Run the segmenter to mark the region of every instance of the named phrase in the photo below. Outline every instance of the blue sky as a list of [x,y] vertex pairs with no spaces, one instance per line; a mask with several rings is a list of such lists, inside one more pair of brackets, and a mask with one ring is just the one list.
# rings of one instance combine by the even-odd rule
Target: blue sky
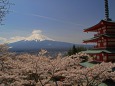
[[[16,5],[11,6],[10,10],[12,11],[12,12],[8,14],[3,22],[6,25],[0,26],[0,37],[3,38],[9,38],[17,36],[21,36],[24,37],[29,36],[32,32],[34,30],[41,30],[43,34],[47,36],[52,39],[59,41],[69,42],[74,43],[82,43],[82,40],[85,39],[90,38],[92,35],[92,33],[88,33],[88,34],[83,32],[83,29],[87,28],[96,24],[105,17],[104,14],[104,0],[10,0],[11,2],[15,4]],[[110,19],[115,20],[115,0],[109,0]]]

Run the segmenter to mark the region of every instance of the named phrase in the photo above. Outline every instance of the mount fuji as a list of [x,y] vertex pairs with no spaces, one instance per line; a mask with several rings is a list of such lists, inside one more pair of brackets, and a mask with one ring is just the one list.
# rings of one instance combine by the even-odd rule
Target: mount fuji
[[40,30],[34,30],[30,36],[26,37],[18,37],[20,36],[11,38],[11,40],[9,40],[9,44],[7,45],[11,48],[8,50],[12,51],[19,52],[28,52],[37,51],[41,49],[45,49],[49,51],[66,51],[72,47],[74,45],[71,43],[56,41],[54,41],[54,40],[42,34]]

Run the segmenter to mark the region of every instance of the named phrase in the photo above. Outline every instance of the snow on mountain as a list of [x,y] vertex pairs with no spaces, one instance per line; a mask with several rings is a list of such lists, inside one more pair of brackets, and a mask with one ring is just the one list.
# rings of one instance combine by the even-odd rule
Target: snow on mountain
[[32,40],[38,41],[51,40],[53,40],[48,37],[42,34],[41,30],[35,30],[31,33],[33,34],[28,37],[24,39],[26,40],[24,41],[34,41]]
[[41,30],[33,30],[30,36],[26,37],[16,36],[17,37],[12,37],[5,42],[10,43],[12,43],[20,41],[24,40],[22,41],[39,41],[50,40],[54,41],[54,40],[44,35],[43,35]]

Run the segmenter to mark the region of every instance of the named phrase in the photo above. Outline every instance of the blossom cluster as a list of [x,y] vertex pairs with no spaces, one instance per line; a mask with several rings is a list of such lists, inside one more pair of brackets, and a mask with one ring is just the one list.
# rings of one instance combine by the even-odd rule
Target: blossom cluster
[[40,50],[42,51],[37,54],[39,55],[31,55],[26,53],[17,55],[18,54],[9,54],[3,58],[0,58],[0,86],[76,86],[96,86],[100,84],[102,82],[107,79],[111,79],[111,80],[115,81],[115,72],[111,69],[114,68],[115,68],[115,63],[108,62],[108,63],[103,62],[92,67],[88,68],[86,68],[80,65],[83,59],[79,57],[88,56],[88,58],[90,58],[89,55],[88,55],[84,53],[80,53],[70,56],[66,56],[64,57],[60,54],[58,54],[56,58],[50,57],[52,56],[44,55],[48,52],[45,50]]

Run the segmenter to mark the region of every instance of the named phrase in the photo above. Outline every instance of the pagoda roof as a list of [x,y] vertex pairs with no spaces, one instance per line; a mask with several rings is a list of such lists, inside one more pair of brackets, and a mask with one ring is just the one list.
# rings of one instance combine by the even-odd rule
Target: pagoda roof
[[97,64],[95,64],[88,62],[84,62],[79,64],[84,67],[92,67],[96,65]]
[[94,37],[89,39],[83,40],[85,42],[83,43],[88,42],[95,42],[101,37],[108,37],[115,38],[115,34],[102,34],[98,36],[96,36]]
[[115,34],[103,34],[99,36],[111,37],[115,37]]
[[101,20],[99,23],[93,26],[83,30],[85,31],[83,32],[97,32],[97,30],[105,25],[115,25],[115,21],[111,21]]
[[98,37],[94,37],[92,38],[88,38],[90,39],[83,40],[83,43],[91,42],[95,42],[100,38]]
[[98,61],[87,61],[85,62],[81,62],[80,65],[84,67],[92,67],[96,65],[102,63]]
[[109,49],[111,50],[107,49],[109,50],[105,49],[103,50],[92,50],[82,51],[85,53],[92,54],[105,53],[115,53],[115,50],[113,50]]

